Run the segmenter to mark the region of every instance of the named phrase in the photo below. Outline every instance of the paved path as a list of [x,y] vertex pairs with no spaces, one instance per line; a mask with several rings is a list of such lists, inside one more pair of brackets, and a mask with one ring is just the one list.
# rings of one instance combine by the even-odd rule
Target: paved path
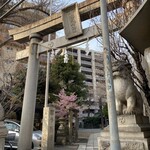
[[100,133],[93,133],[95,134],[91,134],[89,137],[88,142],[83,144],[79,144],[79,146],[77,150],[98,150],[98,140],[97,139],[100,135]]
[[97,137],[101,136],[100,135],[100,131],[99,133],[91,133],[88,139],[88,140],[81,141],[78,143],[73,143],[72,145],[60,146],[55,146],[55,150],[98,150],[98,144]]
[[78,149],[78,145],[74,145],[73,143],[73,145],[59,146],[55,146],[54,150],[77,150]]

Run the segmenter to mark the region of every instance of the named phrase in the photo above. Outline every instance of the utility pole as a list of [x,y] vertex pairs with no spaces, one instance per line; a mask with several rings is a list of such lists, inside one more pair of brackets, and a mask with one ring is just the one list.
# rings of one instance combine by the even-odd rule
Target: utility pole
[[108,24],[107,9],[107,5],[106,0],[100,0],[101,12],[102,30],[103,44],[104,56],[104,60],[105,78],[106,82],[107,100],[108,105],[109,121],[110,139],[110,144],[111,150],[121,150],[118,131],[117,117],[115,101],[114,86],[113,84],[112,71],[111,57],[110,48],[109,35]]
[[[47,65],[46,78],[46,83],[45,96],[45,107],[49,106],[48,105],[49,89],[49,80],[50,66],[50,51],[47,51]],[[51,11],[52,7],[52,0],[50,0],[50,17],[52,13],[52,9]],[[49,33],[48,37],[48,41],[52,40],[51,39],[51,35]]]

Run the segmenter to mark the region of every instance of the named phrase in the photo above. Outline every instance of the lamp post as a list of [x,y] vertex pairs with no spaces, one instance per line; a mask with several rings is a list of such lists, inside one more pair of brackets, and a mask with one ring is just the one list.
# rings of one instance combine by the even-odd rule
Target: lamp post
[[117,118],[115,102],[114,88],[112,74],[111,56],[110,51],[109,33],[108,28],[108,24],[107,9],[107,5],[106,0],[100,0],[101,8],[101,12],[102,30],[103,43],[104,55],[104,60],[105,78],[106,82],[107,100],[108,106],[109,120],[110,138],[110,144],[111,150],[119,150],[121,149],[120,144],[118,130]]
[[[47,65],[46,78],[46,82],[45,95],[45,107],[49,106],[48,105],[48,101],[49,89],[49,80],[50,66],[50,53],[51,52],[47,51]],[[52,9],[51,11],[52,7],[52,0],[50,0],[50,17],[52,13]],[[49,33],[48,37],[48,41],[52,40],[51,39],[50,35],[51,36]]]

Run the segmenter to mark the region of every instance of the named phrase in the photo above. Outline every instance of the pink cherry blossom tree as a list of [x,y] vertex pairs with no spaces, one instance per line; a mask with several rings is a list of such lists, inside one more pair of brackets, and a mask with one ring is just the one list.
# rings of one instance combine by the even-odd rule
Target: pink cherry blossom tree
[[[73,116],[74,112],[76,115],[77,110],[81,109],[80,108],[80,106],[76,103],[77,97],[78,96],[74,94],[76,93],[72,93],[69,95],[68,96],[63,88],[58,95],[55,96],[58,96],[59,100],[57,101],[55,105],[56,107],[56,117],[60,118],[59,119],[60,125],[61,128],[57,128],[59,129],[57,130],[61,130],[62,133],[62,127],[63,126],[64,126],[64,130],[63,132],[67,134],[66,135],[68,135],[68,137],[66,136],[66,140],[70,143],[72,143],[73,139],[73,133],[77,135],[77,126],[75,126],[73,124]],[[77,125],[77,119],[75,116],[75,124]],[[63,122],[66,122],[64,123],[62,123],[62,122],[63,119]],[[76,111],[74,111],[75,109]],[[67,123],[67,127],[66,125]]]
[[57,95],[59,99],[56,103],[55,105],[57,110],[56,112],[56,116],[60,118],[61,117],[65,117],[69,114],[69,110],[74,110],[74,109],[78,110],[79,109],[79,105],[75,102],[77,99],[77,95],[76,97],[75,93],[72,93],[72,94],[68,96],[63,88],[58,95]]

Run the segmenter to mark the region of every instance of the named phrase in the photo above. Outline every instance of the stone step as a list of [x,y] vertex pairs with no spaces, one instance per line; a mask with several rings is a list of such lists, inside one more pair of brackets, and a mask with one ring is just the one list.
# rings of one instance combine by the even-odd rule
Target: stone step
[[119,131],[133,132],[141,132],[144,131],[142,132],[146,131],[150,131],[150,124],[143,124],[145,125],[138,124],[140,125],[136,124],[138,125],[123,126],[120,126],[118,127]]
[[[149,150],[150,148],[150,127],[148,117],[142,116],[130,115],[132,116],[127,115],[125,116],[119,116],[118,118],[119,134],[119,138],[121,145],[121,149],[142,150]],[[100,150],[109,149],[110,147],[110,136],[109,129],[107,126],[101,133],[100,138],[98,138],[98,143]]]
[[[135,136],[137,140],[138,139],[149,138],[150,136],[150,131],[142,132],[125,132],[127,131],[123,132],[119,131],[119,137],[122,138],[135,138]],[[108,137],[109,139],[110,135],[109,132],[102,132],[100,137],[106,137],[104,138]]]
[[96,147],[95,147],[92,145],[79,145],[78,149],[76,150],[98,150],[98,146]]

